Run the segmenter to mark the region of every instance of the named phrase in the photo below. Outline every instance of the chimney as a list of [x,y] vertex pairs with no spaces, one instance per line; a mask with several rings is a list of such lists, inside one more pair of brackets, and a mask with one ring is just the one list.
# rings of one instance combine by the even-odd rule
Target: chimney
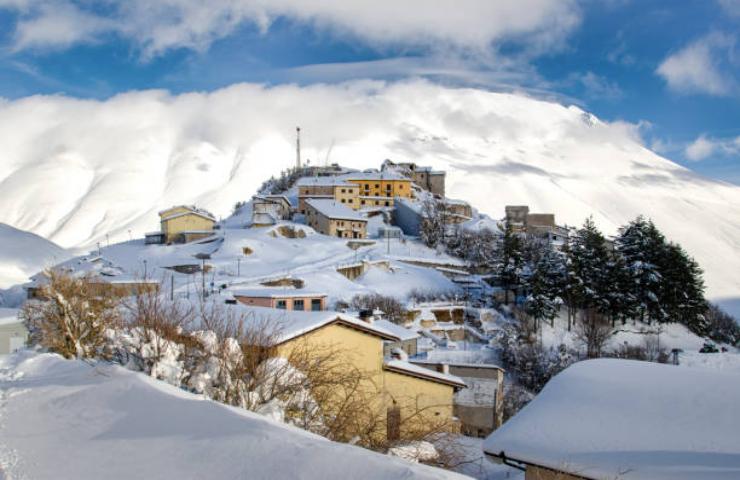
[[444,374],[449,374],[449,365],[445,363],[441,363],[443,364],[439,364],[437,367],[438,372]]
[[359,311],[359,319],[367,323],[373,323],[374,319],[373,318],[373,311],[369,309],[364,309]]

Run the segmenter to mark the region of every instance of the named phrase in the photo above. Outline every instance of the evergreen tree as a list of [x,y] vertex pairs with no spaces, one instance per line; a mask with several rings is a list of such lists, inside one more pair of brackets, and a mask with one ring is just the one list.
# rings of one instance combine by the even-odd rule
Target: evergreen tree
[[502,288],[505,290],[505,303],[509,304],[509,291],[513,289],[516,293],[519,288],[523,265],[522,244],[522,240],[520,235],[514,231],[512,225],[507,222],[504,234],[499,250],[498,274]]
[[705,315],[708,305],[704,295],[703,273],[697,262],[686,253],[679,245],[672,243],[664,244],[664,249],[659,262],[659,268],[662,280],[660,292],[660,302],[668,321],[675,321],[685,325],[694,332],[705,337],[711,330],[708,320]]
[[661,290],[662,276],[659,268],[665,253],[665,239],[652,222],[639,215],[635,220],[620,229],[619,234],[615,242],[617,251],[624,260],[626,269],[630,272],[626,292],[634,298],[636,316],[643,322],[646,318],[648,322],[666,320],[666,314],[661,305]]
[[588,218],[582,227],[576,231],[574,237],[570,240],[567,251],[568,255],[568,267],[567,288],[571,290],[573,298],[578,302],[578,309],[594,309],[600,313],[609,313],[610,309],[609,300],[609,267],[610,261],[605,239],[594,223],[592,218]]
[[551,323],[557,314],[562,303],[561,294],[565,277],[565,266],[562,256],[556,252],[548,245],[534,266],[533,271],[528,284],[530,291],[525,304],[525,311],[535,319],[535,330],[543,319]]
[[446,230],[442,208],[432,198],[428,198],[422,204],[422,219],[420,231],[420,236],[423,243],[430,248],[435,248],[444,244],[445,238],[445,230]]

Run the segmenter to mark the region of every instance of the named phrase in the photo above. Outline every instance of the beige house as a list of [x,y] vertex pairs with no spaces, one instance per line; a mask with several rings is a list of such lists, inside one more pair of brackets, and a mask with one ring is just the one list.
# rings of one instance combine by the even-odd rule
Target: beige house
[[330,199],[308,199],[306,202],[306,220],[307,224],[322,234],[341,238],[360,239],[367,238],[367,220],[358,213],[342,204]]
[[359,186],[336,177],[305,177],[298,180],[296,184],[298,191],[298,211],[305,215],[307,211],[306,201],[310,199],[318,200],[331,199],[351,209],[356,210],[360,208],[359,195],[360,190]]
[[18,311],[14,309],[10,309],[0,308],[0,355],[12,353],[24,347],[28,337],[28,331],[22,321],[17,318]]
[[284,288],[254,288],[252,289],[236,290],[232,292],[235,299],[244,305],[285,310],[306,311],[321,311],[326,310],[326,305],[327,295],[323,293],[312,292],[300,289]]
[[246,328],[254,322],[257,328],[262,328],[265,323],[273,323],[278,334],[276,349],[278,356],[288,358],[293,350],[307,348],[319,351],[332,346],[340,349],[337,353],[348,366],[363,371],[367,378],[354,394],[365,400],[368,412],[375,412],[383,421],[373,426],[373,433],[393,441],[430,424],[446,424],[448,431],[459,432],[459,423],[453,414],[453,395],[466,386],[463,380],[452,375],[435,372],[404,361],[386,359],[383,354],[384,342],[396,342],[401,340],[388,331],[349,315],[331,311],[317,312],[279,311],[264,308],[239,306],[242,311],[248,311]]
[[161,237],[163,242],[168,244],[173,243],[186,243],[213,235],[216,219],[211,213],[193,206],[186,206],[180,205],[159,212],[161,227]]

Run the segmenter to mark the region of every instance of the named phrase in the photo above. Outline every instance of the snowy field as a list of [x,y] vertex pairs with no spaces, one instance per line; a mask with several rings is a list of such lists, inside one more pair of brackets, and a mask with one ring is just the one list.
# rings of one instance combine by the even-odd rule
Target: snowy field
[[159,479],[247,478],[252,479],[300,478],[309,480],[340,479],[450,479],[462,477],[450,472],[407,462],[348,445],[334,443],[305,431],[274,422],[257,414],[213,402],[120,367],[104,364],[94,366],[78,361],[66,361],[55,355],[25,352],[0,357],[0,479],[71,479],[86,480],[138,478]]

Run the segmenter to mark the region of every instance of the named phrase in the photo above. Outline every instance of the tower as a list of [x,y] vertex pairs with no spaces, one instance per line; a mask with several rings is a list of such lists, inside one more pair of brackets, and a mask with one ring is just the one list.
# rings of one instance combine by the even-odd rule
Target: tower
[[300,169],[301,167],[301,160],[300,139],[300,127],[296,127],[296,169]]

